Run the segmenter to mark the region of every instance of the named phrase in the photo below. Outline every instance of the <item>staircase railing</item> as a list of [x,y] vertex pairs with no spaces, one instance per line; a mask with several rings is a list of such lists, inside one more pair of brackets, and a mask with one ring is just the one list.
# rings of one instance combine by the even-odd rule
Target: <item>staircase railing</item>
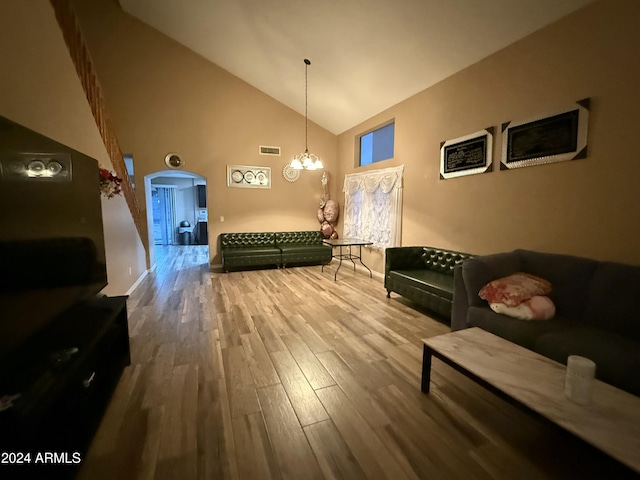
[[96,74],[95,69],[81,31],[76,15],[72,8],[69,0],[50,0],[77,73],[84,90],[94,118],[116,174],[122,181],[121,187],[139,235],[144,244],[146,229],[145,222],[127,172],[123,156],[108,113],[101,87]]

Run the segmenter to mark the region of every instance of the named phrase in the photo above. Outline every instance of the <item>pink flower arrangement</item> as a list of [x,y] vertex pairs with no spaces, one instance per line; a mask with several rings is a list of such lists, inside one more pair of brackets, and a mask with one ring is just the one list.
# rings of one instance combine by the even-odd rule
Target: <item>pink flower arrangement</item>
[[111,198],[122,193],[121,185],[122,179],[118,177],[112,172],[101,166],[99,167],[100,181],[100,190],[103,195],[108,198]]

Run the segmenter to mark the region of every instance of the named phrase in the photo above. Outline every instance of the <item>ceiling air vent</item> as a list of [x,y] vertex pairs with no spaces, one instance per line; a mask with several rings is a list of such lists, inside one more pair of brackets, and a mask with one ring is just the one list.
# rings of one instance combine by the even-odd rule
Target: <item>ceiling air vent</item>
[[259,153],[262,155],[271,155],[280,156],[280,147],[268,146],[260,146],[259,149]]

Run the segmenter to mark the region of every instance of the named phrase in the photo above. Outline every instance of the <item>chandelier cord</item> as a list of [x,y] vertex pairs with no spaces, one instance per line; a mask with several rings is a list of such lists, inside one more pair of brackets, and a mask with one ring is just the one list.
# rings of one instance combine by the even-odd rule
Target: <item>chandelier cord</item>
[[304,60],[305,66],[305,93],[304,91],[305,99],[304,98],[305,106],[304,112],[305,122],[305,151],[297,154],[290,163],[291,167],[296,170],[302,170],[300,169],[310,170],[323,169],[324,167],[317,155],[309,153],[308,148],[308,67],[311,63],[310,60],[305,58]]
[[311,62],[307,59],[304,59],[305,67],[305,152],[308,152],[308,76],[307,69]]

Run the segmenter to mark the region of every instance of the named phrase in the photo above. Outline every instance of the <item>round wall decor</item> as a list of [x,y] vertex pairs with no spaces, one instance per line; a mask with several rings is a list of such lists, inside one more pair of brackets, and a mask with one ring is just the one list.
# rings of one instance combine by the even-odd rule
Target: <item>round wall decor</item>
[[231,174],[231,178],[234,183],[240,183],[242,182],[244,178],[244,174],[239,170],[234,170]]
[[184,162],[180,156],[176,153],[168,153],[165,157],[165,163],[169,168],[176,169],[182,168],[184,166]]
[[284,166],[283,171],[283,176],[286,180],[290,182],[294,182],[298,179],[300,175],[300,171],[295,169],[291,167],[290,163],[289,163]]

